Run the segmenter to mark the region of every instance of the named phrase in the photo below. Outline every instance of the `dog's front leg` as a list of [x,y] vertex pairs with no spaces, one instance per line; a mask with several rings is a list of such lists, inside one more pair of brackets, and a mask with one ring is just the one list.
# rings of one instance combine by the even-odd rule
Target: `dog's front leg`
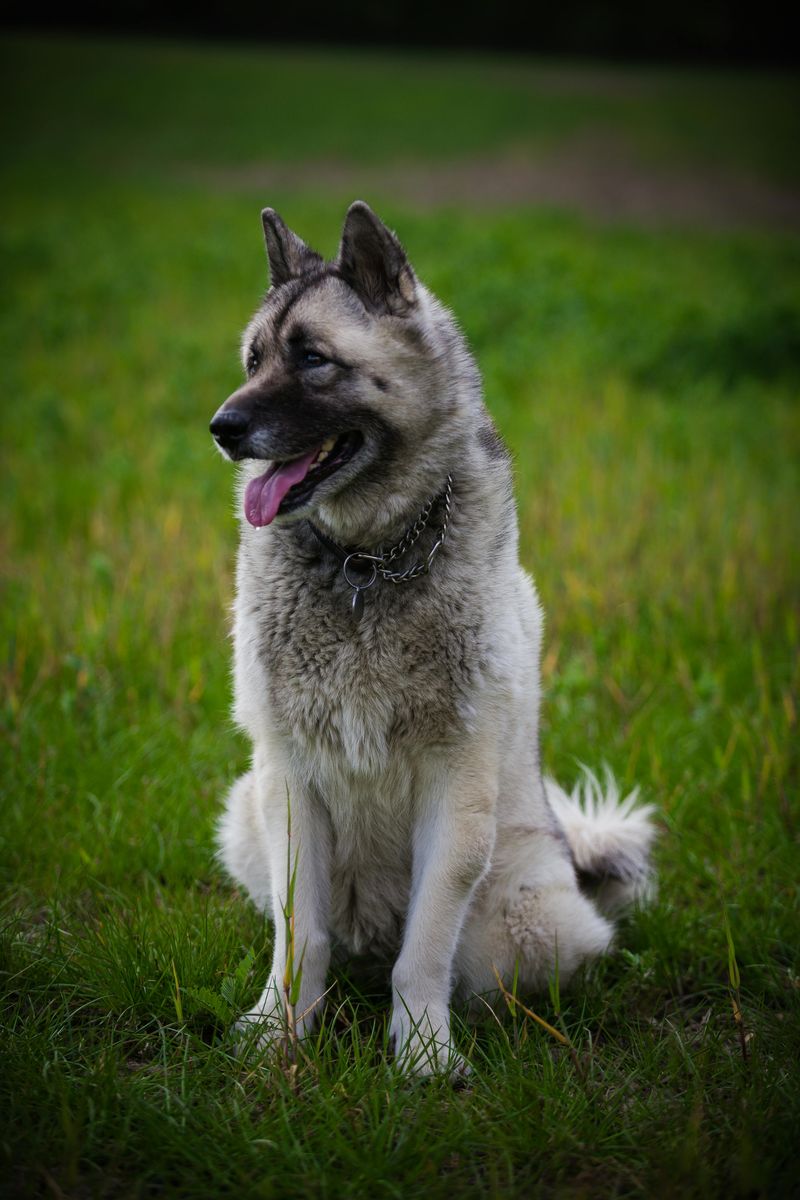
[[254,759],[255,782],[266,828],[275,934],[273,960],[268,982],[256,1006],[240,1020],[238,1027],[243,1033],[256,1032],[259,1044],[270,1044],[288,1035],[300,1037],[309,1032],[323,996],[330,955],[330,943],[327,921],[330,881],[330,832],[322,807],[291,771],[287,749],[278,742],[256,752]]
[[475,887],[490,863],[495,834],[496,768],[492,747],[477,739],[455,762],[453,753],[427,756],[421,770],[418,814],[414,832],[412,890],[403,945],[392,974],[393,1004],[391,1032],[399,1065],[412,1073],[429,1074],[436,1071],[461,1072],[465,1066],[452,1049],[449,1013],[453,961],[458,939]]

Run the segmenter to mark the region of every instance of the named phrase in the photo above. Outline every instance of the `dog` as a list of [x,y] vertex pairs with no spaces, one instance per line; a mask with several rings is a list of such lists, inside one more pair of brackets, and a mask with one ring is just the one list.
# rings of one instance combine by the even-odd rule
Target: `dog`
[[651,809],[587,773],[570,795],[542,775],[539,748],[541,609],[532,581],[520,565],[510,456],[484,405],[478,368],[451,314],[419,281],[398,238],[359,200],[347,212],[337,259],[326,263],[269,208],[262,213],[272,287],[242,336],[245,382],[218,409],[209,428],[223,455],[239,464],[242,521],[234,612],[235,718],[253,742],[252,767],[231,789],[219,828],[219,854],[229,874],[275,922],[274,959],[262,996],[238,1025],[264,1047],[281,1037],[290,1018],[297,1038],[307,1035],[324,1000],[332,945],[392,961],[391,1044],[400,1067],[412,1073],[459,1073],[467,1068],[452,1045],[450,1001],[476,1006],[499,999],[501,981],[524,992],[543,986],[556,970],[562,983],[611,946],[614,914],[645,897],[653,885],[650,854],[654,831]]

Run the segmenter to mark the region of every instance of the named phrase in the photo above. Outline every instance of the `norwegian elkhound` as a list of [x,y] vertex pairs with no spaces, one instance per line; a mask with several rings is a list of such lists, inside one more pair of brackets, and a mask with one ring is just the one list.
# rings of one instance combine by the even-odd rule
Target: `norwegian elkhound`
[[[541,609],[532,581],[520,566],[510,457],[482,401],[479,371],[450,313],[418,280],[400,243],[363,202],[347,212],[338,257],[327,263],[267,208],[262,214],[272,285],[244,334],[241,353],[247,380],[217,411],[209,427],[223,454],[240,464],[242,522],[235,609],[235,717],[253,740],[252,768],[232,786],[220,827],[221,860],[258,906],[275,918],[274,960],[262,997],[239,1025],[257,1028],[257,1044],[270,1044],[292,1020],[299,1037],[308,1031],[323,1000],[332,944],[393,960],[391,1035],[398,1063],[420,1073],[465,1070],[451,1042],[449,1004],[497,998],[500,979],[525,991],[542,985],[556,968],[562,980],[610,946],[613,928],[608,916],[649,891],[651,812],[588,773],[569,796],[541,773],[538,738]],[[299,987],[287,1014],[286,955]]]

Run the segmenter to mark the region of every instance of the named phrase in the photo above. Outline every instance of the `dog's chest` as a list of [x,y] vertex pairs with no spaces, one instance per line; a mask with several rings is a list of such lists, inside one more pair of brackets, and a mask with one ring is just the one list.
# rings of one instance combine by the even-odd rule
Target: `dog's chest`
[[335,936],[352,951],[359,953],[366,950],[392,955],[399,946],[407,912],[410,888],[415,804],[413,763],[396,759],[387,773],[377,780],[340,771],[330,762],[323,763],[319,798],[327,814],[331,834],[330,927]]
[[350,594],[336,571],[309,570],[307,564],[270,556],[256,559],[245,545],[240,563],[236,621],[237,716],[256,739],[265,726],[278,732],[291,748],[294,766],[326,810],[331,836],[331,929],[352,950],[372,949],[391,953],[399,943],[408,904],[419,763],[427,749],[468,735],[482,677],[484,656],[481,624],[463,591],[443,592],[443,579],[425,578],[397,587],[380,580],[366,594],[362,620],[353,620]]
[[350,607],[350,593],[335,576],[306,578],[300,572],[284,571],[264,583],[256,602],[245,613],[245,635],[261,667],[270,721],[321,760],[336,759],[354,772],[375,777],[389,769],[391,755],[451,740],[468,730],[474,691],[480,682],[482,662],[481,632],[475,617],[451,597],[443,597],[429,578],[405,584],[405,591],[381,580],[366,594],[363,618],[355,622]]

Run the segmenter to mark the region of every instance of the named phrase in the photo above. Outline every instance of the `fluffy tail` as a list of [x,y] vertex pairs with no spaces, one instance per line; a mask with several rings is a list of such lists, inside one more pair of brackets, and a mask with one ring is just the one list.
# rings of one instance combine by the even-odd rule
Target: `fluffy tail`
[[573,856],[581,884],[590,892],[602,913],[613,916],[629,905],[647,903],[655,894],[655,881],[649,852],[657,830],[652,819],[653,805],[638,805],[638,788],[624,798],[610,770],[606,766],[604,782],[584,766],[582,776],[568,795],[551,777],[544,780],[547,800],[562,827]]

